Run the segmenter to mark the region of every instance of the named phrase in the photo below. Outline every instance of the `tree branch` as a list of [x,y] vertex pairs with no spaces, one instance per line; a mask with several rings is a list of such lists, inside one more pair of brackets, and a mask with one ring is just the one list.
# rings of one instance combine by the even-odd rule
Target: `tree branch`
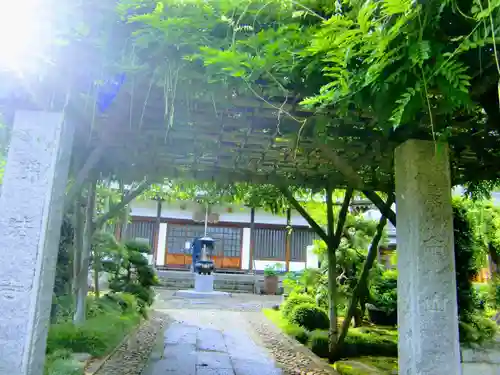
[[[377,226],[376,233],[371,243],[367,258],[364,263],[362,271],[357,284],[355,288],[344,320],[342,326],[340,335],[338,339],[336,350],[338,354],[342,346],[348,331],[350,323],[355,312],[359,296],[366,283],[370,271],[377,255],[380,240],[381,240],[387,221],[387,216],[382,215]],[[394,201],[394,195],[391,194],[384,206],[390,208]]]
[[349,207],[353,194],[353,189],[350,188],[346,191],[339,215],[336,229],[334,234],[333,231],[334,226],[333,219],[333,213],[332,190],[331,186],[327,186],[326,193],[328,224],[328,241],[327,245],[328,273],[329,307],[329,316],[330,320],[328,345],[329,349],[329,360],[332,364],[338,339],[338,326],[337,303],[337,280],[336,273],[337,261],[336,252],[341,240],[343,228],[345,223]]
[[99,147],[94,148],[83,166],[78,173],[74,182],[70,189],[66,195],[64,208],[67,208],[74,200],[76,196],[81,190],[83,185],[85,181],[89,175],[90,171],[94,168],[101,158],[106,147],[103,143],[97,146]]
[[126,206],[134,199],[147,189],[150,185],[147,179],[144,179],[135,189],[131,190],[123,197],[121,201],[110,208],[108,212],[105,213],[95,220],[94,227],[96,229],[101,228],[107,221],[115,216],[121,210]]
[[362,191],[366,196],[395,227],[396,225],[396,214],[392,211],[391,207],[387,207],[383,201],[376,192],[363,189],[364,184],[358,173],[350,166],[348,162],[339,155],[335,151],[324,144],[319,144],[318,148],[333,164],[346,179],[349,185]]
[[342,204],[338,219],[336,230],[332,240],[332,244],[336,249],[339,245],[342,237],[342,234],[346,219],[348,210],[354,191],[352,188],[346,189],[346,191],[343,203]]
[[350,166],[348,162],[339,155],[332,149],[328,145],[324,144],[319,144],[318,148],[333,164],[338,170],[346,179],[349,185],[350,186],[361,191],[364,187],[364,183],[358,173]]
[[363,193],[379,210],[383,216],[385,216],[391,223],[396,228],[396,216],[395,212],[391,208],[392,204],[395,200],[394,193],[389,193],[389,200],[392,202],[391,205],[387,205],[377,193],[372,191],[368,191],[364,190]]
[[301,215],[326,244],[328,244],[328,237],[326,233],[307,212],[300,204],[295,198],[291,192],[285,187],[278,187],[282,193],[287,199],[294,209],[298,211]]
[[335,231],[334,228],[335,222],[334,224],[333,202],[333,190],[330,185],[326,189],[326,198],[327,220],[327,232],[328,238],[327,245],[328,249],[333,240]]

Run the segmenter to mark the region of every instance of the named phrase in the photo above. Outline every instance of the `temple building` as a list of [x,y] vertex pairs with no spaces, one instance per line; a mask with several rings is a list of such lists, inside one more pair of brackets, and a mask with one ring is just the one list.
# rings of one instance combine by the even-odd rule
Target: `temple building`
[[[266,266],[279,264],[285,270],[301,270],[306,267],[317,267],[318,259],[312,251],[313,241],[318,238],[303,218],[296,212],[290,211],[291,232],[287,228],[287,217],[272,214],[263,210],[233,205],[211,206],[208,215],[207,234],[216,240],[214,258],[218,271],[237,272],[244,272],[248,270],[263,270]],[[185,245],[197,237],[204,235],[205,206],[196,203],[186,202],[165,202],[136,200],[131,205],[131,220],[125,229],[125,233],[117,233],[118,237],[134,238],[147,240],[155,251],[154,260],[158,268],[171,269],[188,269],[191,264],[191,257]],[[252,245],[252,231],[254,240]]]
[[[290,213],[291,232],[287,228],[287,215],[275,215],[262,209],[253,210],[247,207],[231,205],[209,207],[207,233],[217,241],[214,258],[218,272],[245,272],[251,270],[262,271],[268,265],[279,265],[284,270],[297,271],[318,266],[318,257],[312,252],[314,241],[319,239],[303,217],[293,209]],[[141,239],[147,240],[155,251],[153,259],[159,269],[190,269],[191,257],[185,245],[195,238],[204,235],[205,206],[192,202],[162,202],[150,200],[134,200],[131,205],[131,222],[121,230],[126,233],[116,233],[118,237]],[[396,249],[396,228],[388,222],[386,228],[389,240],[379,248],[378,261],[388,267],[394,267],[392,257]],[[370,204],[365,202],[355,202],[354,206],[361,209],[365,218],[375,220],[380,218],[380,212]],[[489,277],[489,269],[485,268],[478,276],[477,281],[483,281]],[[500,204],[500,193],[491,193],[494,204]],[[454,189],[454,194],[462,194],[462,188]],[[252,231],[254,240],[252,245]]]

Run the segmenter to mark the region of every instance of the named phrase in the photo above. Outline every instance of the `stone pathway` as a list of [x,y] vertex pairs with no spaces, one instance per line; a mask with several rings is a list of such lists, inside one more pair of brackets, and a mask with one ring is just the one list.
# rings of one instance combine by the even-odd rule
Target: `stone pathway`
[[[259,311],[263,306],[261,301],[248,303],[248,297],[238,295],[233,298],[207,301],[200,300],[178,299],[163,292],[155,308],[167,314],[174,320],[168,327],[158,341],[143,375],[281,375],[282,371],[275,363],[267,350],[261,346],[256,335],[243,311]],[[262,302],[268,305],[277,303],[276,299]]]

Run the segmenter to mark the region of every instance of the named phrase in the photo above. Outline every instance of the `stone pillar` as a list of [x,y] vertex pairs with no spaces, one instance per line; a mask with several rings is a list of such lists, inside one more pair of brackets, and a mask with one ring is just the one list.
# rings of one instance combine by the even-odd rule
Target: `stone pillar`
[[51,305],[66,185],[72,146],[72,130],[65,124],[61,113],[22,111],[16,113],[10,144],[0,201],[0,374],[19,375],[42,375]]
[[397,209],[398,294],[399,358],[399,373],[406,375],[424,375],[461,374],[458,328],[452,209],[448,148],[446,144],[437,144],[429,141],[409,140],[397,148],[395,152],[396,195]]

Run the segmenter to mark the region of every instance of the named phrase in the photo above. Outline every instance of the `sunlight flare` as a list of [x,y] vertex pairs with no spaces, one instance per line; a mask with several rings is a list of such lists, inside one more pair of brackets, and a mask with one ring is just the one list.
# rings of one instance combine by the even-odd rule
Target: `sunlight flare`
[[51,9],[50,2],[42,0],[22,0],[20,1],[4,1],[0,2],[0,70],[6,70],[21,71],[43,57],[44,52],[50,38],[49,24],[47,14]]

